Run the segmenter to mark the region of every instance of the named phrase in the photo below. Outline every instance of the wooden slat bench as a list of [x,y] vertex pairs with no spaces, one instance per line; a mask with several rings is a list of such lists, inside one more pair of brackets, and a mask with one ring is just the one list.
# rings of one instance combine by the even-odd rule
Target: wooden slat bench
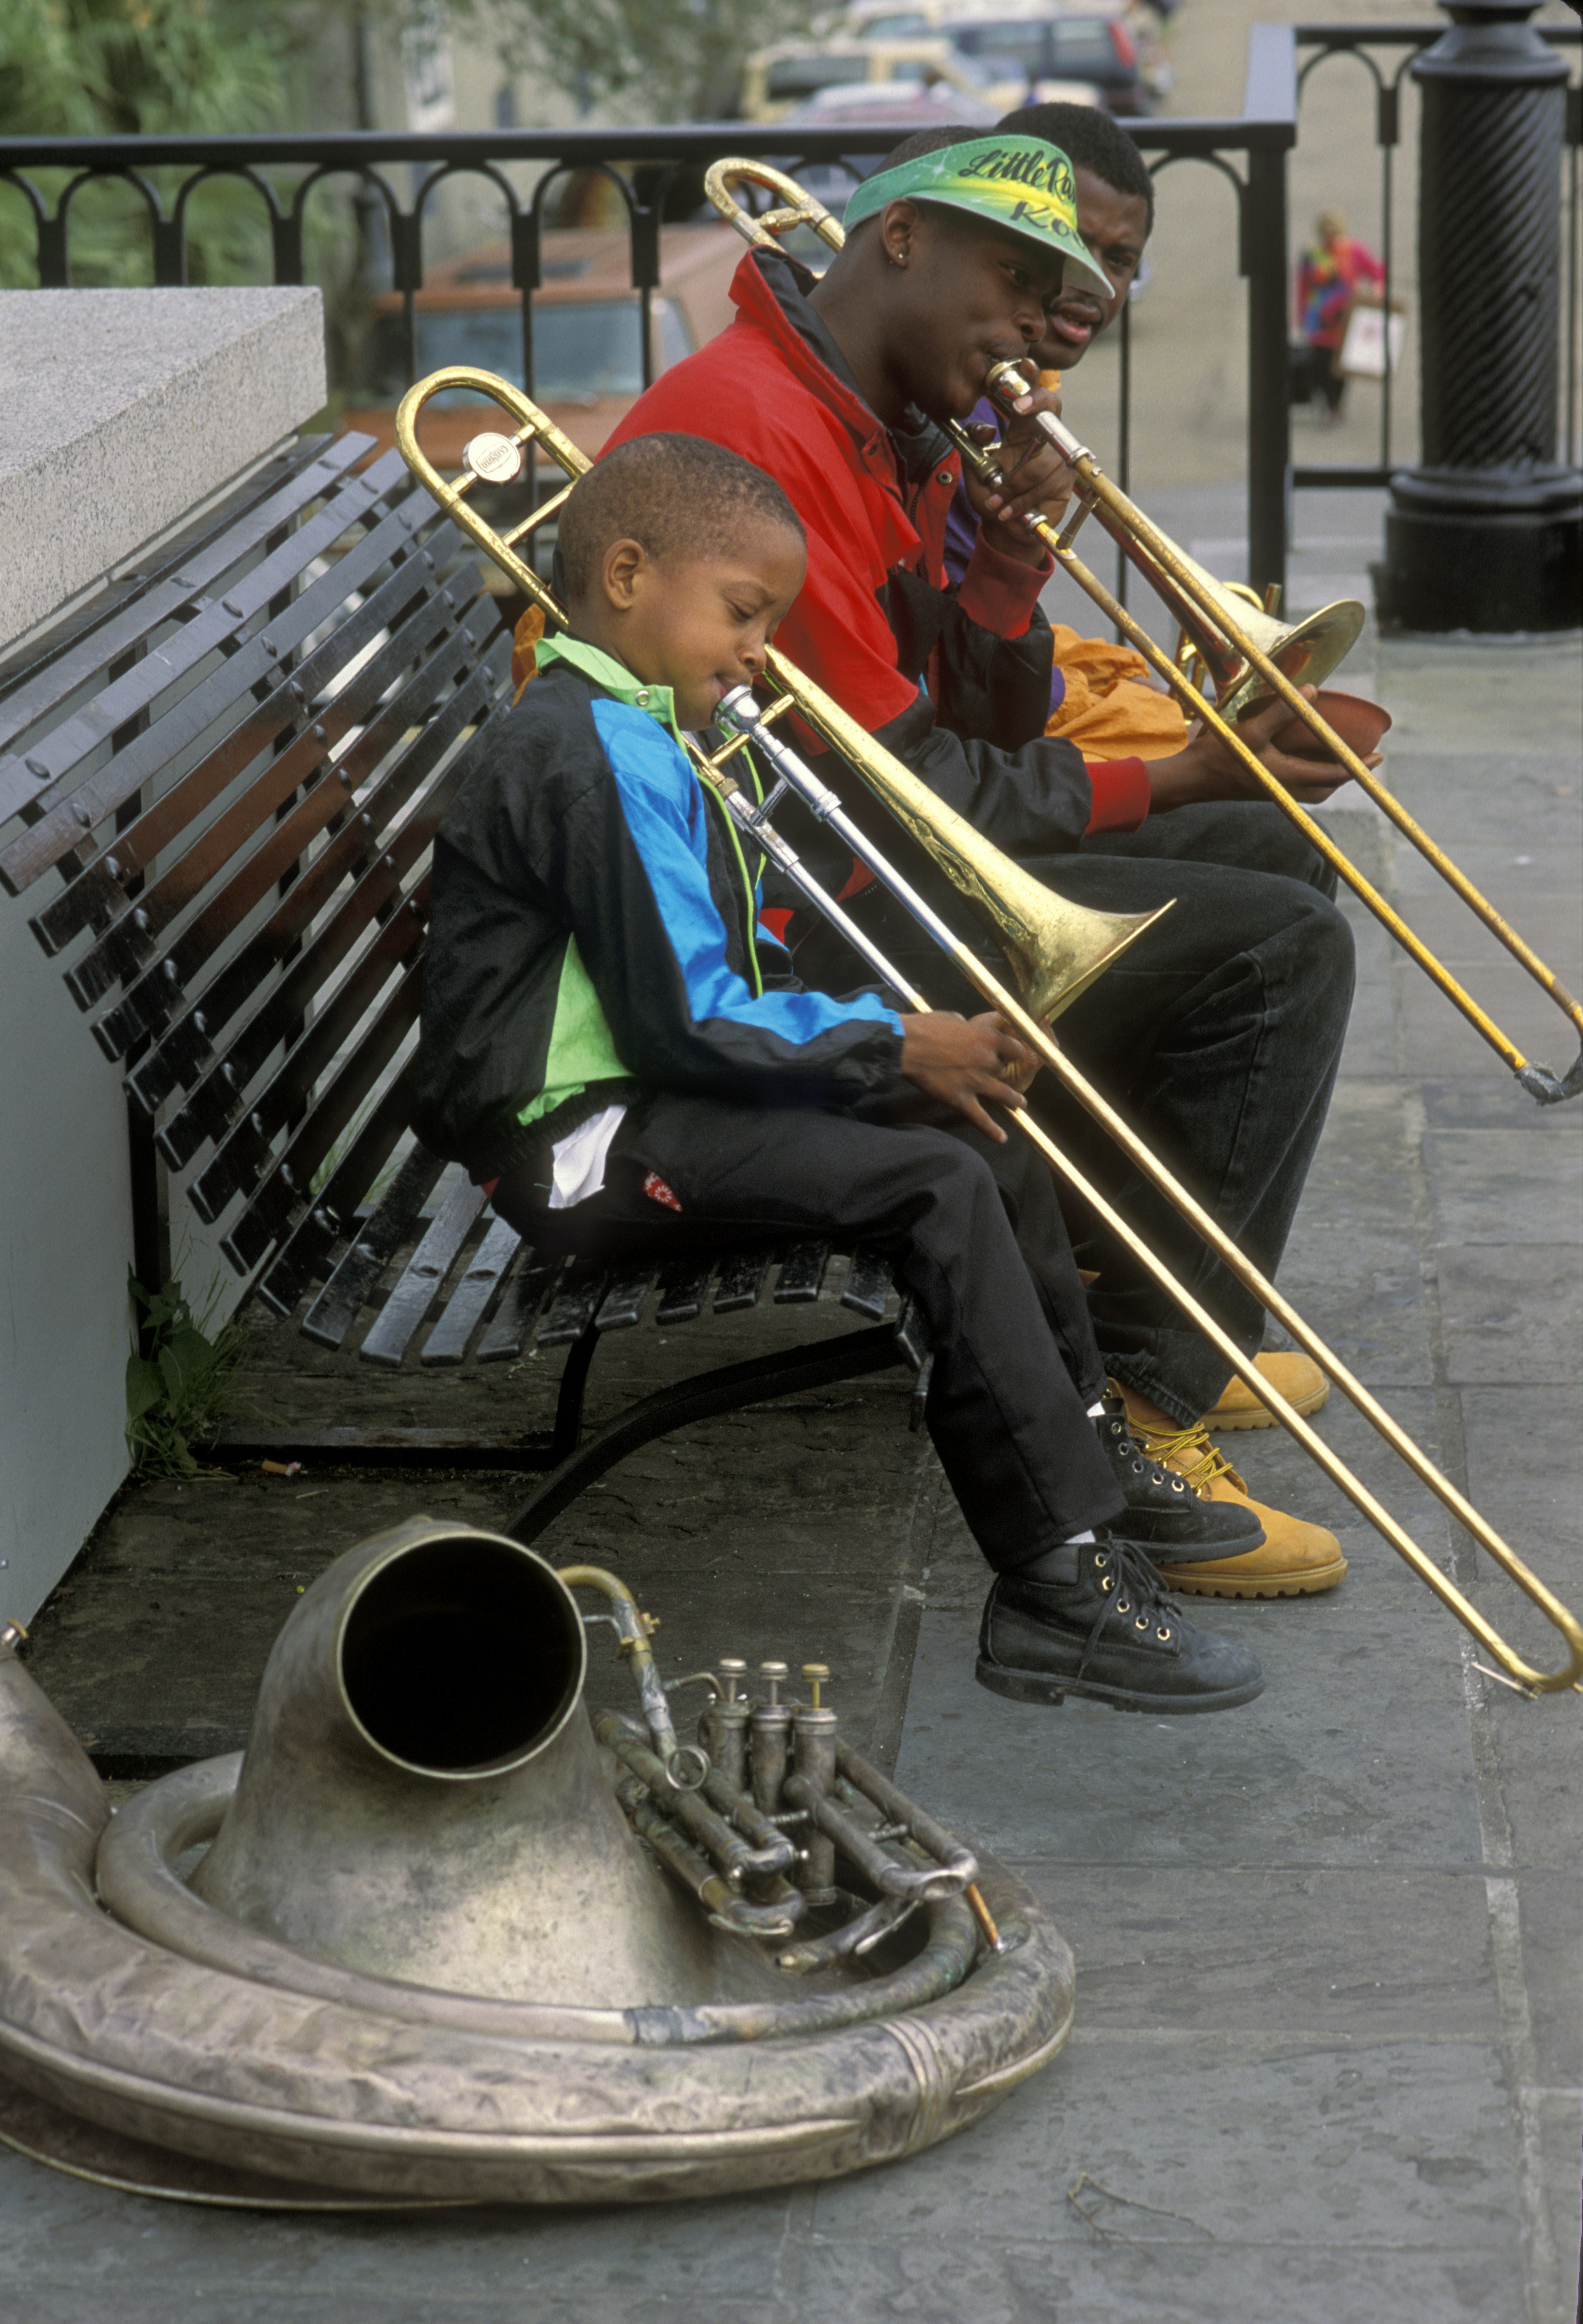
[[481,730],[510,704],[510,641],[473,554],[392,453],[370,460],[366,438],[304,440],[271,461],[191,528],[0,669],[0,882],[15,898],[128,1091],[136,1267],[145,1281],[168,1272],[167,1203],[179,1188],[262,1304],[353,1362],[415,1375],[566,1349],[553,1429],[483,1437],[419,1426],[234,1431],[215,1456],[553,1470],[515,1523],[525,1540],[626,1452],[692,1419],[906,1361],[927,1379],[917,1321],[877,1252],[848,1252],[838,1299],[869,1325],[704,1372],[645,1397],[583,1443],[584,1388],[602,1338],[651,1319],[666,1327],[754,1307],[776,1266],[772,1304],[797,1308],[831,1296],[842,1271],[828,1246],[803,1242],[615,1269],[536,1250],[489,1213],[481,1193],[413,1139],[408,1126],[433,838]]

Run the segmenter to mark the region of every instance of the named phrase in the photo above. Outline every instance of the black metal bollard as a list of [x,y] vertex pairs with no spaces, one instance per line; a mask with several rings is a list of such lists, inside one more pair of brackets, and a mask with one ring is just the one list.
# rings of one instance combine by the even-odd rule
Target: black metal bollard
[[1443,0],[1453,24],[1411,68],[1423,92],[1419,239],[1422,346],[1422,465],[1393,476],[1381,612],[1393,624],[1420,631],[1514,632],[1575,627],[1583,616],[1583,476],[1557,462],[1561,261],[1560,179],[1564,129],[1566,64],[1527,23],[1536,0]]

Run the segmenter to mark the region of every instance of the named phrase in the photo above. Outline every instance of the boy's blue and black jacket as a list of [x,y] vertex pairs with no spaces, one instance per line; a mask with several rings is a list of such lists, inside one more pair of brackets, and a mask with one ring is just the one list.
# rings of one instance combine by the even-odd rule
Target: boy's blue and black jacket
[[899,1018],[872,992],[835,1000],[799,986],[786,951],[759,921],[755,880],[725,811],[702,789],[676,739],[669,688],[642,686],[608,655],[560,639],[539,647],[540,674],[489,737],[437,835],[413,1123],[422,1141],[483,1180],[506,1173],[600,1107],[649,1088],[842,1111],[899,1093]]

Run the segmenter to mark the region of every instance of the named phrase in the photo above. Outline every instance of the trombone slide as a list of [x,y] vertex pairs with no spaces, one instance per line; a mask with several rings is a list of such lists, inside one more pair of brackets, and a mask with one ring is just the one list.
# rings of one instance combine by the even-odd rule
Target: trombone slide
[[[1168,1199],[1216,1255],[1328,1375],[1455,1520],[1465,1527],[1560,1633],[1569,1655],[1564,1668],[1546,1674],[1517,1655],[1453,1582],[1272,1385],[1222,1327],[1025,1110],[1014,1109],[1013,1120],[1063,1180],[1093,1209],[1347,1498],[1526,1692],[1538,1693],[1576,1686],[1583,1677],[1583,1626],[1525,1564],[1276,1289],[1073,1065],[1048,1032],[952,931],[849,816],[826,808],[824,815],[842,839],[1085,1109],[1105,1128],[1127,1158]],[[750,737],[782,780],[810,800],[827,790],[783,738],[767,730],[750,693],[745,687],[722,699],[722,717]],[[806,678],[772,653],[773,675],[789,689],[805,721],[848,756],[861,730]],[[811,901],[823,909],[823,893],[797,864],[793,872]],[[876,746],[869,745],[857,770],[865,776]],[[886,980],[904,993],[907,986],[893,968]]]

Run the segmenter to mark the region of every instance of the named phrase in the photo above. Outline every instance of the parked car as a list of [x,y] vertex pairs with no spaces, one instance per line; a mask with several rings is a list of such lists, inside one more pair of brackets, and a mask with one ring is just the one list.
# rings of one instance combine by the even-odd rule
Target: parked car
[[[927,37],[916,39],[877,40],[785,41],[750,55],[743,69],[739,107],[746,120],[777,122],[835,88],[883,88],[902,97],[907,91],[937,89],[962,99],[963,107],[988,107],[990,121],[1024,99],[1026,85],[1013,69],[1010,75],[965,56],[949,39]],[[962,117],[979,117],[969,110]]]
[[[845,85],[825,89],[780,119],[783,123],[828,126],[837,124],[883,124],[899,137],[943,122],[991,128],[1007,108],[968,96],[943,82],[925,89],[912,88],[894,96],[887,93],[893,84]],[[1093,83],[1063,82],[1040,83],[1041,100],[1079,103],[1104,108],[1103,95]],[[869,156],[863,174],[879,166],[882,154]],[[805,183],[806,170],[792,172]]]
[[[545,231],[541,244],[542,286],[533,300],[534,395],[566,434],[591,456],[597,452],[643,388],[640,295],[630,287],[630,245],[625,234],[573,226]],[[418,377],[451,364],[473,364],[523,385],[520,295],[511,285],[509,245],[487,245],[434,269],[414,300]],[[716,335],[733,317],[728,290],[743,246],[728,225],[713,222],[661,227],[661,287],[651,301],[651,350],[656,375]],[[342,414],[340,429],[362,429],[389,447],[406,374],[401,294],[391,292],[378,299],[364,374],[365,401]],[[463,446],[481,427],[480,399],[454,390],[427,407],[423,432],[425,447],[441,473],[459,472]]]
[[967,58],[986,67],[998,81],[1017,80],[1023,94],[1009,102],[1055,101],[1039,84],[1054,78],[1091,80],[1102,88],[1107,107],[1118,115],[1147,113],[1150,99],[1166,95],[1171,84],[1170,66],[1157,35],[1158,12],[1134,0],[1090,0],[1080,7],[1064,7],[1055,0],[857,0],[840,21],[842,37],[868,42],[943,37]]
[[1050,101],[1047,84],[1055,79],[1078,78],[1096,85],[1108,109],[1120,116],[1147,115],[1152,100],[1140,72],[1135,42],[1119,15],[1087,14],[1081,15],[1002,15],[947,20],[941,24],[959,51],[1001,82],[1020,78],[1025,96],[1013,102]]
[[[883,124],[895,130],[895,142],[915,131],[947,122],[990,128],[1003,110],[943,81],[925,88],[881,82],[837,85],[819,90],[805,103],[779,116],[784,124],[829,126],[848,124]],[[793,171],[800,183],[805,182],[807,171]],[[878,154],[870,166],[878,166]]]

